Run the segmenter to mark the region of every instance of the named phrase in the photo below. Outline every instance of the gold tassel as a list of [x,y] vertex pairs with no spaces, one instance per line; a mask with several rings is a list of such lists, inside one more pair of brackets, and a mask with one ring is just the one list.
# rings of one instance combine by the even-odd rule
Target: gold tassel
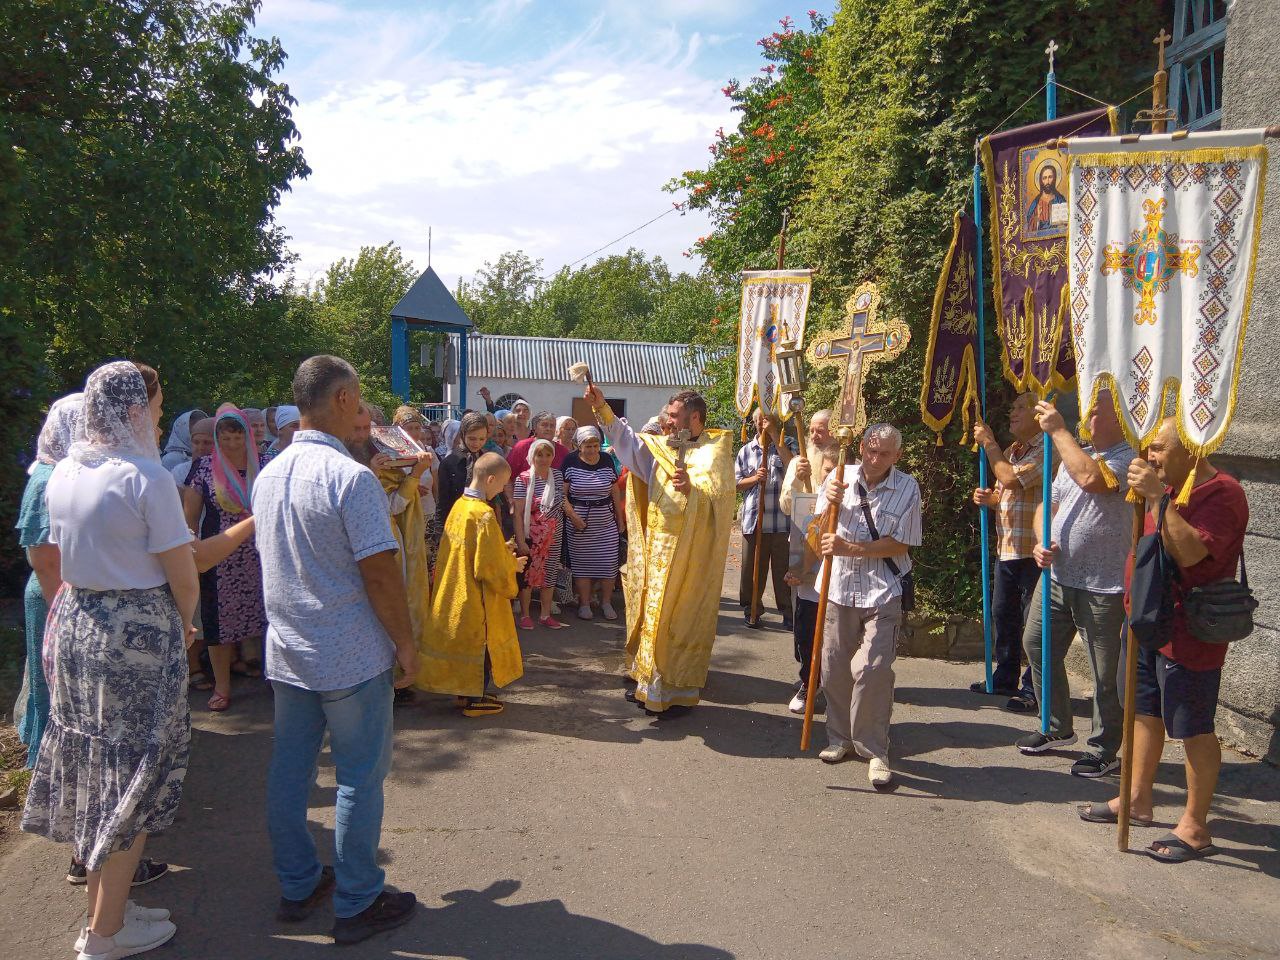
[[1196,474],[1200,460],[1197,458],[1193,466],[1179,492],[1175,502],[1176,506],[1186,506],[1189,502],[1195,484]]
[[743,418],[741,432],[741,441],[744,445],[748,439],[748,433],[747,420]]
[[1138,504],[1143,502],[1143,499],[1139,493],[1134,489],[1130,488],[1126,496],[1126,502],[1133,504]]
[[[1099,458],[1096,462],[1106,484],[1108,489],[1114,491],[1119,489],[1120,484],[1114,472],[1107,463],[1103,459]],[[1138,501],[1129,501],[1133,503]]]
[[943,438],[941,432],[936,432],[936,447],[943,447],[944,443]]

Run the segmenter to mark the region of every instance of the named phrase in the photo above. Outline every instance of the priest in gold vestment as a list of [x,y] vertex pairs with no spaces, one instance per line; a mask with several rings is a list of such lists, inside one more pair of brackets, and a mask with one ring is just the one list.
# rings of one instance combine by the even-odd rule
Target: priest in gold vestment
[[677,393],[664,409],[676,434],[687,429],[692,436],[684,448],[685,467],[679,467],[680,448],[667,437],[635,433],[626,421],[614,416],[597,387],[588,386],[585,394],[621,463],[629,469],[626,504],[628,544],[624,590],[626,605],[628,673],[636,683],[635,700],[653,714],[697,705],[706,679],[714,639],[735,503],[734,454],[730,432],[705,428],[706,402],[694,390]]

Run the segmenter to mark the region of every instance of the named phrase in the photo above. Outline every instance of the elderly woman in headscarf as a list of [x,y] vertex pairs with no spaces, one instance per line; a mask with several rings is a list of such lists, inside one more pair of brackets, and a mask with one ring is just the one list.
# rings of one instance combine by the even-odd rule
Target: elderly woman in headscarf
[[[262,676],[256,653],[266,628],[260,559],[254,543],[246,542],[201,577],[200,610],[204,636],[214,674],[214,691],[207,704],[210,711],[221,712],[229,708],[232,671],[251,677]],[[183,499],[188,525],[202,539],[216,536],[251,514],[251,489],[266,458],[258,453],[251,426],[241,411],[229,403],[222,405],[215,416],[213,453],[196,463],[188,477]],[[240,645],[243,659],[237,662],[236,647]]]
[[530,422],[532,415],[532,409],[528,402],[521,398],[514,401],[510,409],[515,418],[514,426],[509,431],[513,444],[531,436],[531,427]]
[[24,548],[32,571],[24,593],[26,656],[26,693],[25,708],[18,730],[20,740],[28,746],[27,768],[34,767],[49,713],[49,692],[42,664],[43,641],[48,607],[62,583],[59,547],[50,541],[50,528],[45,489],[56,464],[65,458],[76,436],[83,406],[83,394],[75,393],[56,400],[51,406],[38,438],[37,457],[28,470],[28,479],[23,495],[17,524],[19,547]]
[[180,414],[172,423],[162,458],[163,465],[170,471],[179,464],[192,460],[191,427],[195,422],[205,419],[208,415],[198,408]]
[[460,420],[450,419],[443,422],[440,428],[440,442],[436,449],[437,456],[441,462],[455,452],[461,426]]
[[570,453],[577,450],[576,434],[579,428],[577,421],[571,416],[561,416],[556,419],[555,440]]
[[552,606],[553,595],[561,565],[562,515],[574,516],[565,503],[563,475],[552,465],[555,452],[552,441],[538,438],[529,448],[527,468],[515,479],[513,490],[517,554],[529,557],[519,594],[521,613],[518,625],[521,629],[533,629],[531,610],[531,589],[538,588],[541,614],[540,623],[550,629],[562,629],[565,625],[554,618]]
[[568,555],[579,605],[578,616],[585,620],[593,619],[591,600],[593,585],[598,585],[601,592],[601,611],[606,620],[618,618],[612,602],[619,565],[620,528],[619,519],[622,515],[622,495],[615,485],[619,473],[611,457],[603,455],[601,432],[595,425],[578,428],[576,438],[578,450],[567,458],[563,468],[568,504],[566,511],[572,510],[567,538]]
[[293,405],[282,405],[275,408],[276,435],[267,452],[267,460],[272,459],[291,444],[293,437],[300,425],[300,412],[298,407]]
[[82,434],[49,478],[46,492],[51,541],[59,546],[63,583],[52,605],[46,629],[45,671],[50,683],[50,716],[30,784],[21,829],[71,846],[87,883],[89,924],[75,945],[81,957],[131,956],[161,945],[177,932],[166,911],[145,910],[128,904],[131,883],[153,879],[168,867],[143,871],[141,858],[148,835],[171,827],[181,796],[191,743],[184,648],[190,637],[199,588],[191,541],[174,480],[161,463],[155,437],[164,398],[154,369],[119,361],[94,370],[84,389]]

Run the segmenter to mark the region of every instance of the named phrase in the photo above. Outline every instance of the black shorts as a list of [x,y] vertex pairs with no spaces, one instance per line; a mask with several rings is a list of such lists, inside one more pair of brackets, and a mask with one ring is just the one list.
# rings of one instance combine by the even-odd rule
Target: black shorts
[[1138,654],[1137,679],[1135,694],[1136,714],[1162,718],[1169,739],[1181,740],[1214,732],[1214,722],[1219,693],[1221,668],[1203,671],[1192,670],[1158,652],[1140,649]]

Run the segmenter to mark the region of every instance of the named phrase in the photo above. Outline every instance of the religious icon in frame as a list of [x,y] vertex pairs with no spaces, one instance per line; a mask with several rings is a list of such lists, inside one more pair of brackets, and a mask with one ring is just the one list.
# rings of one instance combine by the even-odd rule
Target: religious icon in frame
[[1060,150],[1040,145],[1022,147],[1019,153],[1019,204],[1022,242],[1054,239],[1066,236],[1068,221],[1067,199],[1062,191],[1066,189],[1066,166],[1064,154]]

